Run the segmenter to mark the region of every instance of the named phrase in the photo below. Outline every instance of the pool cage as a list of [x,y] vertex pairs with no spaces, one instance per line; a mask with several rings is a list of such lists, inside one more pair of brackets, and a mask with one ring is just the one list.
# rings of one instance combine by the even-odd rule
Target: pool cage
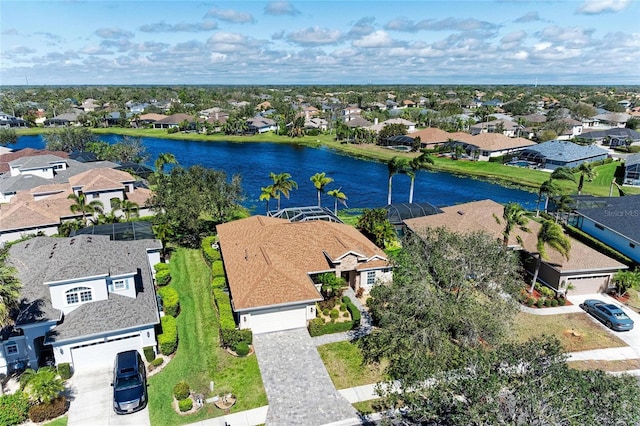
[[331,210],[325,207],[313,206],[309,206],[307,207],[297,207],[285,208],[280,210],[267,212],[267,216],[281,218],[289,220],[291,222],[303,222],[317,220],[321,220],[339,223],[343,223]]
[[128,222],[108,224],[92,226],[70,232],[70,238],[79,235],[109,235],[111,241],[131,241],[145,239],[154,239],[155,237],[152,229],[152,225],[150,222],[142,221],[136,222]]

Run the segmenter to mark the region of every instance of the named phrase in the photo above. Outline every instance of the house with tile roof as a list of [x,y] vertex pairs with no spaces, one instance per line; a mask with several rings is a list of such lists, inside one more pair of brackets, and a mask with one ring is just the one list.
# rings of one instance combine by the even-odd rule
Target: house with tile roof
[[376,118],[373,125],[369,126],[369,130],[378,133],[382,130],[385,126],[395,124],[403,125],[406,129],[407,133],[411,133],[415,131],[416,123],[400,118],[394,118],[390,119],[380,122]]
[[158,120],[153,122],[153,129],[162,129],[179,128],[181,124],[185,122],[189,124],[190,127],[195,127],[196,118],[191,115],[182,113],[178,113],[169,116]]
[[577,216],[576,225],[581,230],[640,264],[640,195],[609,198],[594,198],[590,204],[578,208],[575,212]]
[[481,133],[474,136],[461,132],[451,134],[451,141],[444,145],[453,147],[458,146],[462,146],[467,154],[472,158],[481,161],[489,161],[489,158],[517,154],[529,147],[535,146],[537,144],[525,138],[517,137],[509,137],[499,133]]
[[[619,270],[629,269],[625,265],[589,247],[578,240],[568,237],[572,246],[567,260],[552,248],[547,250],[548,259],[542,259],[538,280],[561,293],[565,292],[569,282],[575,287],[571,294],[590,294],[606,291],[612,283],[612,277]],[[502,234],[503,229],[502,218],[504,206],[491,200],[483,200],[442,208],[443,213],[417,218],[404,220],[408,229],[418,235],[423,234],[426,229],[442,227],[457,233],[483,232],[500,242],[504,241]],[[525,270],[531,275],[533,274],[539,253],[537,249],[537,235],[542,225],[530,219],[528,226],[530,233],[516,228],[511,234],[508,246],[514,249],[522,251]]]
[[445,131],[438,128],[430,127],[418,130],[409,133],[406,135],[414,139],[418,136],[420,138],[421,148],[432,149],[439,146],[442,146],[452,138],[452,135],[448,132]]
[[258,115],[247,120],[248,130],[250,132],[259,134],[271,131],[277,131],[277,124],[275,120]]
[[594,145],[580,145],[567,141],[553,140],[531,146],[524,149],[518,156],[522,160],[537,163],[544,169],[553,170],[560,167],[566,167],[573,168],[578,166],[583,163],[607,159],[609,153],[604,149]]
[[9,250],[7,264],[16,268],[18,277],[22,285],[18,310],[12,314],[13,325],[2,330],[0,334],[0,373],[5,374],[14,370],[27,367],[36,369],[54,360],[55,364],[70,363],[74,371],[108,369],[119,351],[137,350],[142,354],[144,346],[156,347],[155,328],[160,318],[152,274],[152,266],[160,261],[160,242],[155,240],[111,241],[108,236],[84,235],[70,238],[36,237],[13,245]]
[[219,243],[234,311],[239,328],[250,329],[255,333],[261,333],[294,328],[306,327],[307,321],[316,317],[315,303],[322,300],[318,284],[314,284],[314,277],[323,273],[334,273],[345,280],[354,289],[371,287],[377,282],[386,282],[391,280],[391,266],[385,253],[352,227],[344,224],[323,221],[290,222],[285,219],[261,216],[253,216],[217,226]]

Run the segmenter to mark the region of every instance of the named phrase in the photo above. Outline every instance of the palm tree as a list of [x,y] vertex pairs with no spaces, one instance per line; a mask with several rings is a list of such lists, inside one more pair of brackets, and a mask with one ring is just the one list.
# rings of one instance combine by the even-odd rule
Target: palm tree
[[588,181],[592,181],[595,178],[597,174],[593,167],[591,163],[581,163],[577,168],[580,175],[579,182],[577,190],[578,190],[578,195],[580,195],[583,188],[584,181],[585,177]]
[[160,153],[155,161],[154,165],[157,173],[162,174],[164,173],[164,166],[167,164],[178,164],[178,163],[175,157],[172,153]]
[[433,165],[435,163],[431,157],[427,152],[423,151],[420,155],[412,159],[408,164],[409,167],[407,168],[406,173],[411,179],[409,199],[409,203],[413,203],[414,187],[415,177],[418,170],[419,170],[426,165],[429,164]]
[[120,203],[120,209],[124,214],[126,222],[127,221],[134,217],[139,217],[139,205],[132,201],[124,199]]
[[536,267],[529,292],[529,293],[533,293],[533,292],[538,275],[542,260],[548,258],[546,251],[546,246],[548,246],[555,250],[568,260],[571,247],[570,241],[564,234],[562,227],[550,220],[547,220],[543,222],[538,234],[537,249],[538,251]]
[[76,203],[70,206],[71,213],[81,213],[83,222],[86,227],[87,224],[87,216],[88,214],[92,216],[96,213],[102,213],[104,210],[104,206],[100,201],[96,200],[87,203],[85,194],[81,193],[77,195],[75,194],[70,194],[67,198],[72,200]]
[[321,195],[324,191],[325,186],[330,183],[334,181],[334,179],[326,176],[326,172],[317,173],[310,177],[310,179],[314,185],[317,191],[318,206],[321,207]]
[[338,201],[342,202],[347,208],[346,200],[348,199],[346,195],[342,192],[341,191],[341,186],[340,188],[328,191],[327,194],[335,198],[334,210],[334,214],[337,216],[338,205]]
[[[525,232],[530,232],[526,225],[527,225],[529,221],[526,210],[518,203],[510,203],[505,206],[503,212],[504,227],[503,234],[503,246],[508,246],[511,233],[515,227],[516,227]],[[518,243],[522,246],[522,241],[520,237],[518,237]]]
[[21,285],[16,275],[18,271],[14,268],[3,264],[0,268],[0,330],[11,323],[10,315],[12,310],[18,306],[18,301],[20,297],[20,291]]
[[392,180],[394,175],[399,173],[403,173],[406,169],[407,164],[407,160],[403,158],[397,156],[392,157],[387,163],[388,169],[388,203],[390,206],[392,199]]
[[542,183],[539,189],[539,191],[536,209],[536,217],[539,217],[540,205],[543,196],[547,197],[546,198],[544,211],[547,211],[549,195],[550,196],[557,194],[561,189],[553,182],[553,179],[549,179]]
[[[161,242],[162,246],[161,252],[161,256],[164,260],[167,252],[167,247],[168,241],[174,234],[173,229],[169,223],[165,219],[164,221],[160,221],[154,225],[153,225],[152,229],[155,237]],[[156,215],[156,219],[160,218]]]
[[261,201],[265,201],[266,203],[266,212],[269,212],[269,202],[272,197],[274,197],[274,194],[273,185],[269,185],[265,187],[261,187],[261,195],[259,196],[259,200]]
[[27,369],[20,377],[20,385],[30,397],[41,403],[47,403],[57,398],[64,389],[64,385],[63,381],[58,375],[57,371],[51,367],[44,367],[35,371],[31,369]]
[[556,223],[557,223],[561,212],[569,212],[569,217],[575,206],[575,201],[571,196],[567,195],[563,195],[554,201],[556,205]]
[[285,172],[278,174],[271,172],[269,177],[272,179],[273,183],[272,187],[274,196],[277,200],[277,210],[280,210],[280,205],[281,195],[283,195],[288,199],[291,190],[298,188],[298,184],[291,179],[291,175]]

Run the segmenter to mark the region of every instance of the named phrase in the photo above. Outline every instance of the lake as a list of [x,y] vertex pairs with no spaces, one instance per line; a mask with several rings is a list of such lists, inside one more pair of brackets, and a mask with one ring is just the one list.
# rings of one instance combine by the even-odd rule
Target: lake
[[[262,187],[270,185],[269,173],[289,172],[300,188],[291,192],[290,199],[282,198],[281,207],[317,205],[317,193],[309,178],[316,173],[324,172],[335,180],[326,189],[341,188],[348,198],[347,205],[351,208],[369,208],[385,206],[387,202],[388,171],[385,163],[363,160],[343,155],[327,148],[310,148],[292,144],[270,143],[245,143],[184,141],[141,137],[150,157],[147,165],[152,166],[159,153],[172,152],[183,168],[196,164],[226,172],[229,177],[234,174],[240,174],[246,198],[243,204],[254,213],[265,213],[265,203],[258,201]],[[536,194],[518,189],[505,187],[489,182],[441,172],[419,171],[415,179],[414,202],[427,202],[439,207],[486,199],[491,199],[500,203],[517,202],[529,209],[535,209]],[[395,175],[393,180],[392,202],[408,202],[410,179],[407,175]],[[12,148],[44,148],[45,143],[41,136],[21,136]],[[112,143],[122,139],[117,135],[100,135],[99,139]],[[322,205],[333,208],[334,202],[332,197],[323,194]],[[271,209],[276,207],[273,199],[270,204]]]

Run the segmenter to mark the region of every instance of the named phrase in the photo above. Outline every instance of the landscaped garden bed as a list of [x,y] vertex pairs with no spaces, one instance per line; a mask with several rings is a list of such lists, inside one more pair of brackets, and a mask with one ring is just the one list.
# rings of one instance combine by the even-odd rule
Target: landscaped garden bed
[[532,308],[540,308],[564,306],[570,306],[573,304],[565,297],[556,293],[553,289],[536,283],[536,285],[532,293],[530,293],[528,288],[522,290],[519,299],[522,304]]

